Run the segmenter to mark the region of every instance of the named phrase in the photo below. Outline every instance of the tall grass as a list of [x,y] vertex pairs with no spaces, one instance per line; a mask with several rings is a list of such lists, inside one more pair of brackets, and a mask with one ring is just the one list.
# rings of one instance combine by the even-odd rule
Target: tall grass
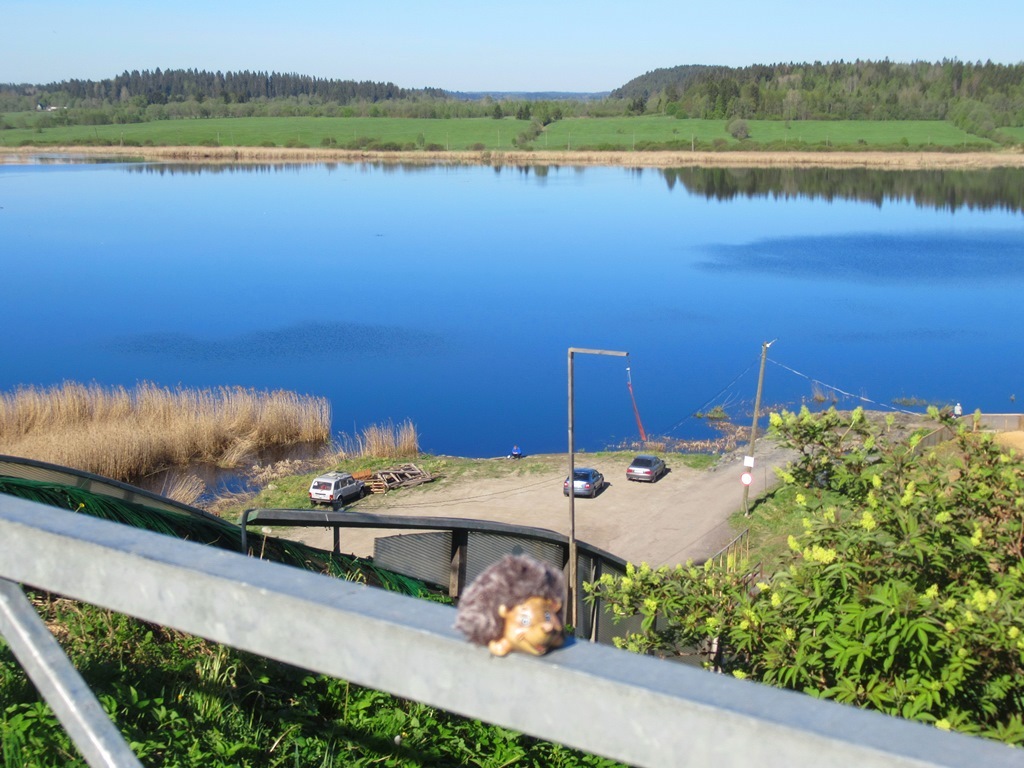
[[418,435],[412,421],[407,420],[397,425],[392,422],[371,425],[363,429],[360,434],[353,436],[342,434],[338,447],[338,456],[342,459],[355,457],[362,458],[410,458],[419,455]]
[[330,408],[326,399],[281,391],[262,391],[237,387],[210,389],[168,388],[144,381],[131,389],[68,382],[48,388],[24,387],[0,395],[0,452],[72,467],[128,483],[157,471],[196,462],[212,463],[225,467],[236,467],[248,454],[268,447],[306,443],[326,443],[330,435]]

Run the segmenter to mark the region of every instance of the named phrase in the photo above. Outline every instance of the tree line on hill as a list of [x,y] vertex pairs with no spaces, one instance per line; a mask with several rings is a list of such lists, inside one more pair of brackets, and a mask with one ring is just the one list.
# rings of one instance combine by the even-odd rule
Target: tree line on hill
[[358,101],[379,101],[407,99],[419,94],[431,97],[443,97],[443,90],[426,88],[418,91],[400,88],[395,83],[327,79],[291,73],[263,72],[213,72],[191,69],[158,69],[126,72],[115,77],[97,81],[75,79],[43,85],[4,86],[4,90],[22,93],[26,95],[38,94],[42,103],[86,104],[94,106],[129,102],[141,106],[175,102],[216,100],[228,103],[243,103],[256,100],[307,97],[321,101],[346,104]]
[[47,127],[55,125],[92,125],[133,123],[183,118],[320,116],[329,117],[401,117],[438,119],[513,116],[546,124],[567,114],[578,114],[573,105],[583,105],[588,114],[604,114],[599,99],[592,104],[579,97],[556,98],[557,94],[468,94],[448,92],[438,88],[406,89],[389,82],[354,81],[318,78],[304,75],[245,71],[220,73],[197,70],[133,71],[99,81],[75,79],[47,84],[0,84],[0,113],[45,112],[42,121],[0,121],[0,127]]
[[693,65],[654,70],[634,79],[602,98],[556,98],[552,93],[535,100],[528,94],[487,94],[479,99],[437,88],[406,89],[389,82],[338,80],[291,74],[243,71],[222,73],[190,69],[131,71],[106,80],[70,80],[42,85],[0,84],[0,112],[51,111],[53,122],[67,124],[125,123],[178,118],[273,116],[341,116],[445,118],[517,116],[545,123],[565,117],[664,114],[681,118],[799,120],[946,120],[969,132],[991,138],[1000,127],[1024,126],[1024,63],[1013,65],[957,61],[898,63],[882,61],[755,65],[740,68]]
[[885,60],[877,61],[758,65],[739,68],[693,65],[654,70],[632,80],[610,93],[610,98],[626,101],[630,112],[637,114],[652,111],[683,117],[711,119],[830,120],[947,120],[972,133],[988,136],[999,127],[1024,126],[1024,63],[1006,65],[945,60],[938,62],[895,63]]

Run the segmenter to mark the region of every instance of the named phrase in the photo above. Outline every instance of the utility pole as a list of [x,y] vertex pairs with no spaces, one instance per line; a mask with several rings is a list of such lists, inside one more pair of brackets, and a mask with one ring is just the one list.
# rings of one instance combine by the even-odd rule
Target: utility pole
[[[751,481],[753,476],[753,468],[754,446],[756,440],[760,407],[762,395],[764,374],[768,348],[777,340],[763,342],[758,381],[755,399],[753,418],[749,443],[749,454],[744,460],[750,471]],[[749,489],[749,483],[745,481],[743,493],[743,506],[746,517],[750,514],[748,505]]]
[[569,511],[568,560],[568,579],[566,601],[566,623],[571,624],[575,633],[577,626],[577,563],[578,557],[575,530],[575,502],[574,479],[575,468],[574,455],[575,448],[574,435],[574,357],[576,353],[584,354],[628,357],[628,352],[570,347],[568,351],[568,485]]

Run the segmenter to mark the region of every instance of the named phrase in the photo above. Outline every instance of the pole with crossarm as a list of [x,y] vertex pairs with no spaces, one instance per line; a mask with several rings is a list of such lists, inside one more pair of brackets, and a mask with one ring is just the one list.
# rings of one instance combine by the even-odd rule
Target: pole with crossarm
[[[753,418],[748,449],[749,453],[747,459],[749,463],[750,478],[752,481],[753,471],[754,448],[757,437],[758,420],[759,418],[766,359],[768,349],[777,339],[771,341],[763,342],[762,348],[758,381],[755,398]],[[750,515],[748,503],[749,491],[749,484],[744,481],[743,496],[743,508],[746,516]]]
[[566,622],[575,629],[577,624],[577,545],[575,533],[574,449],[574,354],[604,355],[626,357],[629,353],[617,351],[569,347],[568,352],[568,454],[569,460],[568,483],[569,512],[568,573]]

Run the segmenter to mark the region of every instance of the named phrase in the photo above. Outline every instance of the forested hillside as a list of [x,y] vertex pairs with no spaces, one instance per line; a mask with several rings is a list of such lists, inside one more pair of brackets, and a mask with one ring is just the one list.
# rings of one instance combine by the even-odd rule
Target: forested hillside
[[195,99],[200,102],[209,99],[233,103],[242,103],[262,99],[274,99],[303,96],[324,101],[345,104],[355,101],[376,101],[409,98],[415,95],[443,96],[440,89],[408,90],[389,82],[379,82],[326,79],[291,73],[275,73],[242,71],[225,73],[194,70],[157,70],[127,71],[113,78],[96,81],[75,79],[44,85],[3,86],[9,94],[38,95],[40,103],[46,106],[69,100],[76,103],[86,102],[93,106],[114,103],[130,102],[143,106]]
[[[1024,126],[1024,63],[1008,65],[956,61],[898,63],[883,61],[756,65],[740,68],[694,65],[655,70],[634,79],[603,97],[563,94],[461,94],[437,88],[405,89],[392,83],[326,79],[296,74],[178,70],[131,71],[106,80],[72,80],[42,85],[0,85],[0,128],[45,128],[54,126],[122,124],[186,118],[290,116],[429,118],[504,117],[532,120],[542,126],[565,117],[599,117],[660,114],[684,118],[744,120],[944,120],[967,132],[994,141],[1006,140],[996,134],[1000,128]],[[16,118],[3,122],[3,113],[43,112],[39,121]],[[741,126],[732,132],[738,139],[746,136]]]
[[682,117],[721,119],[949,120],[971,132],[985,135],[1000,127],[1024,125],[1024,63],[1009,65],[970,63],[957,61],[898,63],[882,61],[757,65],[740,68],[692,65],[655,70],[634,79],[612,92],[609,98],[626,100],[632,113],[661,112]]
[[[516,115],[530,117],[533,112],[543,123],[566,112],[556,106],[564,102],[548,94],[474,95],[448,92],[438,88],[406,89],[389,82],[380,82],[325,79],[305,75],[245,71],[220,73],[195,70],[132,71],[101,81],[75,79],[47,84],[0,84],[0,113],[48,112],[42,127],[57,125],[86,125],[123,124],[183,118],[318,116],[337,117],[405,117],[430,119]],[[564,103],[580,102],[578,97],[567,96]],[[495,109],[499,101],[507,107]],[[0,119],[0,130],[6,126]]]

